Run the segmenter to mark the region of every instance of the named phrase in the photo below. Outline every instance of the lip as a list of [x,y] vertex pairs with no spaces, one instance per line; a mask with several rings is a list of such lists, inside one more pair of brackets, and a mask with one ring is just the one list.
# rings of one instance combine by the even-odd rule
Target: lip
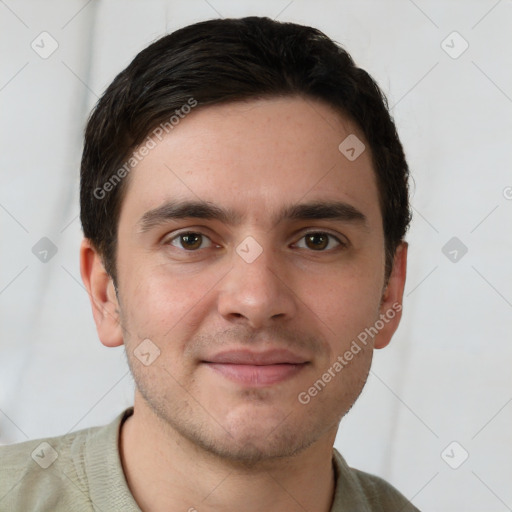
[[274,349],[261,352],[256,352],[248,350],[235,350],[223,351],[205,359],[205,362],[212,363],[227,364],[250,365],[266,365],[289,364],[300,364],[308,362],[306,358],[285,349]]
[[245,350],[232,350],[219,353],[207,359],[203,363],[226,378],[239,384],[255,387],[264,387],[282,382],[291,378],[301,371],[309,363],[305,358],[290,351],[277,349],[258,353]]

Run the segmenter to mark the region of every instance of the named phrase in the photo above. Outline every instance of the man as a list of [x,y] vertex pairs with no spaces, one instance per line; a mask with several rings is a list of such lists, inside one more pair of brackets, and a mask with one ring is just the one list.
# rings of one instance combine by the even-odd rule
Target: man
[[85,237],[81,249],[81,270],[101,342],[112,347],[123,344],[136,385],[134,405],[108,426],[88,429],[55,438],[23,443],[1,449],[0,510],[97,511],[397,511],[417,510],[402,494],[379,478],[350,468],[333,447],[339,423],[359,396],[370,369],[373,349],[387,346],[399,323],[406,272],[407,243],[403,240],[411,218],[408,200],[408,167],[382,92],[368,74],[355,66],[349,55],[317,29],[255,17],[204,21],[177,31],[148,46],[109,86],[87,122],[81,172],[81,219]]

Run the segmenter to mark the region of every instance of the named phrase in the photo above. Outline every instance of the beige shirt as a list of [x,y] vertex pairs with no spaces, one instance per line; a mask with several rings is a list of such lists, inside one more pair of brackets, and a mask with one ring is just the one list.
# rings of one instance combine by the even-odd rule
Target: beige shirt
[[[122,467],[119,450],[119,435],[122,422],[134,412],[132,407],[121,413],[113,422],[105,426],[88,428],[58,437],[28,441],[0,448],[0,512],[141,512],[128,487]],[[393,487],[378,477],[349,468],[339,453],[334,448],[333,459],[336,476],[335,498],[330,512],[358,512],[377,511],[404,512],[419,511]]]

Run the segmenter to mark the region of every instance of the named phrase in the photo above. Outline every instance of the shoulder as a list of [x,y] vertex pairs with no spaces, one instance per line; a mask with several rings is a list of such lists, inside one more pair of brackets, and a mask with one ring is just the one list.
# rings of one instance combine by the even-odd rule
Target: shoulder
[[[86,488],[86,484],[82,468],[76,463],[84,449],[85,439],[96,429],[87,429],[56,437],[38,439],[0,447],[0,510],[60,510],[62,506],[68,505],[72,507]],[[88,510],[86,507],[79,510]]]
[[375,475],[351,468],[353,474],[359,483],[367,499],[373,510],[380,511],[395,511],[397,506],[402,507],[398,510],[402,512],[418,512],[418,510],[403,494],[385,480]]
[[[334,450],[334,461],[339,481],[337,487],[336,498],[342,503],[348,505],[357,503],[360,508],[357,510],[365,510],[374,512],[396,512],[398,509],[401,512],[420,512],[403,494],[390,484],[380,477],[349,467],[337,450]],[[333,508],[333,512],[337,512],[337,509]],[[342,507],[338,510],[344,510]]]

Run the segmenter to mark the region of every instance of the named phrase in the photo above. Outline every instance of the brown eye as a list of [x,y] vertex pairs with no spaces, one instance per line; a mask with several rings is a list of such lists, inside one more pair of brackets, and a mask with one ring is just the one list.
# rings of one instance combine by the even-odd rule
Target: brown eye
[[183,247],[187,248],[188,249],[196,249],[200,247],[201,245],[202,240],[202,236],[199,234],[192,234],[194,233],[190,234],[180,235]]
[[337,237],[328,233],[322,232],[311,232],[304,235],[301,239],[305,241],[303,245],[298,245],[299,247],[308,249],[319,252],[334,248],[338,246],[344,247],[346,244],[342,243]]
[[190,232],[179,234],[173,238],[170,242],[170,244],[176,247],[184,249],[189,251],[193,251],[199,249],[208,238],[200,233]]
[[310,248],[314,250],[322,250],[326,248],[329,242],[328,238],[325,234],[319,233],[309,234],[305,237],[306,241],[306,245]]

